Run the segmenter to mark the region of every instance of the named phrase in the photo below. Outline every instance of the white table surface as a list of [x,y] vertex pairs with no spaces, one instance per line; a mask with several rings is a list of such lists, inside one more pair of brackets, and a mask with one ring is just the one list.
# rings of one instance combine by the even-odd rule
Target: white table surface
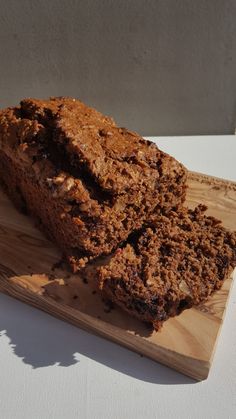
[[[140,356],[101,338],[92,335],[3,295],[0,295],[0,419],[72,419],[76,418],[87,419],[113,419],[120,418],[125,419],[174,418],[189,419],[194,418],[221,419],[236,418],[236,284],[234,284],[212,369],[207,380],[198,383],[166,367]],[[211,137],[172,137],[160,138],[156,141],[160,147],[176,157],[192,170],[230,179],[236,180],[235,158],[236,154],[236,136],[213,136]]]

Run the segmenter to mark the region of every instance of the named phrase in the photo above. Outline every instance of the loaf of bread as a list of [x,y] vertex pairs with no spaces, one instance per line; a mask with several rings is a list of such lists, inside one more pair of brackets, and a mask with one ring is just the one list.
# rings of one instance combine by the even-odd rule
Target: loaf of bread
[[236,266],[236,233],[231,233],[225,229],[217,219],[204,215],[206,208],[201,204],[194,211],[183,208],[177,212],[173,211],[167,216],[161,215],[148,227],[141,230],[131,237],[125,245],[116,250],[113,256],[106,261],[102,262],[100,267],[95,269],[100,289],[105,296],[117,304],[133,316],[153,324],[155,329],[159,329],[162,323],[170,317],[179,314],[185,309],[197,304],[204,300],[215,290],[219,289],[231,270]]
[[158,149],[155,144],[124,128],[118,128],[113,120],[88,107],[78,100],[67,98],[52,98],[48,100],[27,99],[22,101],[18,107],[8,108],[0,112],[0,181],[16,204],[36,219],[41,227],[47,234],[62,250],[70,262],[74,271],[81,269],[88,261],[114,251],[134,231],[145,225],[153,214],[165,215],[181,206],[185,198],[187,173],[185,168],[173,158]]

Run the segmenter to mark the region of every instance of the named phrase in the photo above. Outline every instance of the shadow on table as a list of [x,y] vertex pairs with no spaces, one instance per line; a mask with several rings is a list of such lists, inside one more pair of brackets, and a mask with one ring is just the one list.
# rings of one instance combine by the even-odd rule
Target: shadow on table
[[194,384],[195,381],[166,367],[140,356],[117,345],[100,338],[67,324],[64,324],[60,321],[42,312],[35,310],[17,301],[13,301],[12,298],[0,294],[0,340],[2,335],[6,335],[10,340],[10,344],[15,355],[22,359],[24,363],[30,365],[34,368],[38,368],[56,365],[63,367],[67,367],[80,362],[80,355],[83,355],[122,373],[143,381],[159,384],[173,385],[182,384]]

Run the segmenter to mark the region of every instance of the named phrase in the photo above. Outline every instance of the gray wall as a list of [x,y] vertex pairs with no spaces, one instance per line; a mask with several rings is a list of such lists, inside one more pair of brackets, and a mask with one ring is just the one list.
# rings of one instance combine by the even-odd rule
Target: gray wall
[[80,98],[104,112],[113,115],[118,123],[147,135],[231,133],[234,127],[236,112],[236,0],[75,0],[0,0],[0,107],[12,105],[24,97],[47,97],[51,95],[70,95]]

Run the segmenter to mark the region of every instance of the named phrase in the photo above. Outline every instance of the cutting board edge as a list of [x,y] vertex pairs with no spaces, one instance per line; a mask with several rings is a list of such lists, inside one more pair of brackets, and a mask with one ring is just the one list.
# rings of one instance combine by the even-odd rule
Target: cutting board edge
[[234,181],[228,179],[222,178],[216,176],[210,175],[200,172],[192,171],[188,171],[188,179],[190,180],[199,181],[200,180],[208,184],[210,183],[211,185],[213,181],[213,183],[222,185],[227,186],[236,190],[236,180]]
[[[213,356],[209,359],[201,359],[181,354],[175,351],[165,348],[160,345],[145,340],[140,336],[133,335],[124,330],[122,330],[118,327],[110,324],[100,319],[97,319],[85,313],[83,313],[65,305],[57,302],[50,298],[33,292],[27,289],[9,281],[9,279],[1,278],[1,283],[0,292],[46,313],[65,322],[68,322],[74,326],[79,327],[86,331],[102,337],[129,349],[137,353],[160,363],[198,381],[205,380],[208,376],[213,359]],[[223,318],[220,322],[220,329],[223,322]],[[191,367],[187,368],[188,364]]]

